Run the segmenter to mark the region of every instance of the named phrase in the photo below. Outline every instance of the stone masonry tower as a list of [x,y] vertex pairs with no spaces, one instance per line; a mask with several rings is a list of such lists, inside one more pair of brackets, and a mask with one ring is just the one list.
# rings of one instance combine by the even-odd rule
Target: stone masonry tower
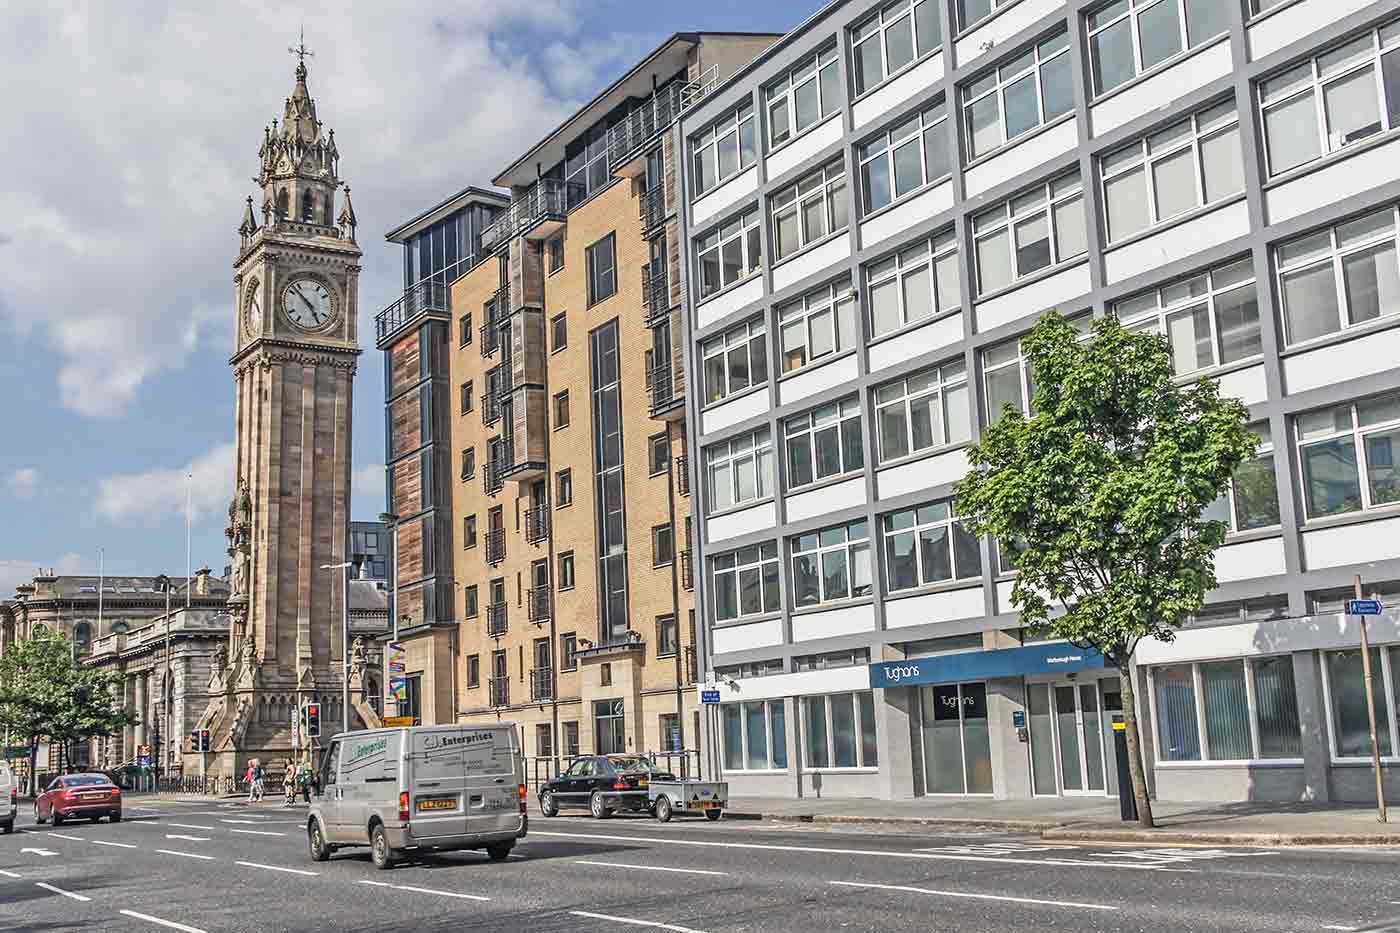
[[327,729],[340,721],[340,689],[346,647],[341,634],[343,571],[322,568],[347,560],[350,495],[352,388],[359,348],[356,329],[361,251],[355,242],[355,219],[346,185],[336,214],[340,180],[334,131],[324,132],[307,85],[306,51],[299,47],[294,86],[281,119],[265,129],[259,150],[260,211],[249,197],[240,228],[240,250],[234,264],[236,343],[230,362],[235,376],[236,483],[227,534],[233,571],[229,644],[222,671],[215,670],[210,691],[218,694],[201,723],[214,731],[214,764],[223,774],[241,769],[250,756],[276,760],[292,750],[292,715],[305,701],[318,700]]

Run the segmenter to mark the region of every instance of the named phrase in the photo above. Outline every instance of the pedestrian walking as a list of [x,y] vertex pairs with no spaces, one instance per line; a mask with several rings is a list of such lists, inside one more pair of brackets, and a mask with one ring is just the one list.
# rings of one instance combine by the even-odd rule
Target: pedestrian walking
[[256,799],[256,786],[255,782],[256,772],[256,760],[250,760],[244,777],[248,787],[248,802],[253,803]]
[[292,759],[288,759],[285,764],[284,769],[283,783],[284,795],[284,806],[292,806],[295,800],[297,776],[296,778],[297,765]]
[[260,802],[263,798],[264,794],[265,770],[258,759],[254,759],[253,786],[253,802]]

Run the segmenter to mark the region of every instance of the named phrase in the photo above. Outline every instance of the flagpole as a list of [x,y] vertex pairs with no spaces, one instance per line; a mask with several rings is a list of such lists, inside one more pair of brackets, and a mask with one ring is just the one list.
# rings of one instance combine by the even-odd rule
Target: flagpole
[[105,566],[104,561],[106,549],[99,547],[99,575],[98,598],[97,637],[100,637],[103,633],[102,625],[103,619],[104,596],[103,594],[105,583]]
[[187,610],[191,605],[192,581],[192,521],[191,510],[192,488],[192,473],[187,473],[186,524],[187,564],[186,568],[185,603]]

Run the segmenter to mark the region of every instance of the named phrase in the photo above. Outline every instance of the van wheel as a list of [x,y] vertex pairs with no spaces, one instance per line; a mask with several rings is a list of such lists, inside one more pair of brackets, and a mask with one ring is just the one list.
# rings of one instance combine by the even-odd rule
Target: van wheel
[[14,823],[12,819],[4,824],[3,825],[3,834],[9,834],[13,833],[14,829]]
[[313,820],[308,831],[309,854],[313,861],[324,862],[328,860],[332,852],[332,848],[325,842],[319,823]]
[[486,846],[486,851],[490,859],[494,862],[499,862],[507,859],[513,847],[512,845],[503,843]]
[[593,817],[597,819],[606,819],[612,817],[612,811],[606,804],[601,793],[596,791],[591,794],[589,804],[590,812]]
[[706,818],[710,821],[718,821],[721,817],[721,811],[717,810],[707,810],[705,812]]
[[42,825],[47,821],[46,817],[42,816],[41,812],[37,803],[36,802],[34,809],[34,821],[36,825]]
[[655,818],[664,823],[671,820],[673,813],[672,805],[668,797],[663,796],[656,801],[655,808]]
[[371,851],[373,863],[377,869],[384,870],[391,868],[397,859],[397,852],[389,845],[386,832],[382,824],[376,824],[371,835]]
[[545,792],[539,796],[539,803],[541,812],[545,817],[550,818],[557,816],[559,812],[559,804],[553,793]]

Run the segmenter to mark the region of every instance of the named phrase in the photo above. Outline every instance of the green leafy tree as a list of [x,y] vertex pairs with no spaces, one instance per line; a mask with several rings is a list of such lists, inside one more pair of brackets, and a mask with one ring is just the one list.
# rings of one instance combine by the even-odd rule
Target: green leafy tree
[[17,738],[28,743],[31,781],[36,773],[37,748],[43,739],[62,745],[68,760],[73,760],[79,743],[94,737],[108,736],[136,720],[123,710],[114,707],[113,699],[121,676],[79,664],[73,643],[59,633],[40,630],[24,641],[12,645],[0,659],[0,725],[8,729],[12,741]]
[[1010,596],[1028,630],[1098,651],[1119,673],[1133,790],[1143,826],[1154,825],[1141,758],[1131,667],[1136,646],[1145,637],[1168,641],[1216,585],[1214,554],[1228,531],[1223,522],[1204,518],[1203,512],[1226,488],[1236,468],[1256,451],[1257,439],[1246,427],[1247,409],[1237,400],[1221,398],[1216,384],[1206,378],[1189,387],[1175,384],[1166,338],[1127,332],[1114,318],[1099,320],[1083,338],[1055,313],[1042,319],[1021,343],[1035,384],[1034,411],[1029,419],[1008,407],[969,452],[971,472],[956,488],[957,503],[971,532],[996,537],[1019,572]]

